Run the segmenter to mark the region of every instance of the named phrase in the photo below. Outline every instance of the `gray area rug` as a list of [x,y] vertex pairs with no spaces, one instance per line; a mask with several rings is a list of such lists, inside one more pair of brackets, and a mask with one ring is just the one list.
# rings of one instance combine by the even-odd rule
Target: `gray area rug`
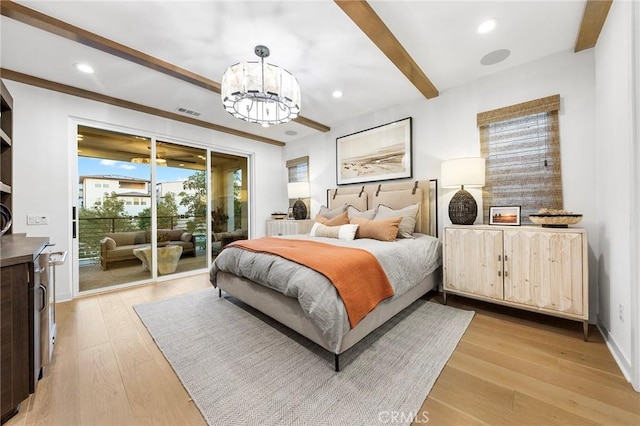
[[229,297],[218,298],[218,291],[213,288],[157,302],[135,305],[135,309],[207,421],[211,425],[358,425],[389,424],[392,415],[396,417],[392,424],[408,424],[419,409],[473,317],[474,313],[422,300],[417,301],[341,356],[341,373],[333,371],[333,354],[251,308]]

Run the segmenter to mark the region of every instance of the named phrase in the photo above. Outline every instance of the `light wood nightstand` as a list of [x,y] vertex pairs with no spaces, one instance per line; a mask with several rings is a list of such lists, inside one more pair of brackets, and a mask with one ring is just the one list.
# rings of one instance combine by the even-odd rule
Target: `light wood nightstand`
[[583,322],[583,339],[587,340],[589,312],[588,258],[587,231],[580,228],[548,228],[532,226],[495,226],[474,225],[470,226],[453,226],[445,228],[443,256],[444,279],[443,283],[445,302],[447,293],[451,293],[495,303]]
[[267,220],[266,223],[267,228],[266,233],[267,236],[273,236],[292,235],[309,233],[313,225],[314,221],[309,219],[303,220],[298,220],[281,219],[277,220]]

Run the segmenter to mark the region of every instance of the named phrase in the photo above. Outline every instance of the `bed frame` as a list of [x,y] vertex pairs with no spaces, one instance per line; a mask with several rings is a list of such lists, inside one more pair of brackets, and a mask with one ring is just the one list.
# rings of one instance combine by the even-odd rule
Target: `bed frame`
[[[340,371],[339,356],[394,316],[430,290],[437,289],[441,279],[441,267],[400,297],[393,297],[382,302],[353,328],[344,335],[339,350],[331,348],[304,313],[296,299],[246,279],[224,272],[217,272],[217,282],[220,298],[223,290],[230,295],[265,314],[316,343],[334,354],[334,363],[335,371]],[[327,190],[327,206],[331,209],[346,204],[365,210],[383,204],[394,209],[398,209],[417,202],[421,203],[419,218],[416,224],[416,232],[437,236],[437,220],[431,221],[432,217],[437,217],[437,182],[432,180],[402,183],[384,184],[355,187],[340,188]]]

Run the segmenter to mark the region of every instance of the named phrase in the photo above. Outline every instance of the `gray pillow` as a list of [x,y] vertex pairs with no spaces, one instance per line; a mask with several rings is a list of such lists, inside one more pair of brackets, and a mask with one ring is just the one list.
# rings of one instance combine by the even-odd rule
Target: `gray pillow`
[[355,207],[351,205],[347,206],[348,217],[351,222],[351,219],[355,217],[370,220],[374,220],[372,219],[376,216],[377,208],[372,209],[365,211],[361,211]]
[[420,202],[401,209],[395,210],[382,204],[378,205],[377,212],[374,219],[382,219],[401,216],[402,218],[398,231],[398,238],[414,238],[413,235],[420,206]]
[[329,210],[325,205],[321,206],[320,210],[318,214],[318,215],[322,216],[327,219],[332,219],[340,215],[346,211],[347,210],[347,206],[346,204],[344,205],[339,207],[333,210]]

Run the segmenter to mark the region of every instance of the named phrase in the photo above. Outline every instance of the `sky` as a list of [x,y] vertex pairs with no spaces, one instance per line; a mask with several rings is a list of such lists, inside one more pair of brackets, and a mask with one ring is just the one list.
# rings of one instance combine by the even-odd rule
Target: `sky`
[[[78,157],[78,171],[79,177],[87,175],[116,175],[144,179],[150,180],[150,166],[145,164],[137,164],[129,162],[83,157]],[[196,171],[180,168],[166,167],[157,167],[157,182],[184,181]]]

